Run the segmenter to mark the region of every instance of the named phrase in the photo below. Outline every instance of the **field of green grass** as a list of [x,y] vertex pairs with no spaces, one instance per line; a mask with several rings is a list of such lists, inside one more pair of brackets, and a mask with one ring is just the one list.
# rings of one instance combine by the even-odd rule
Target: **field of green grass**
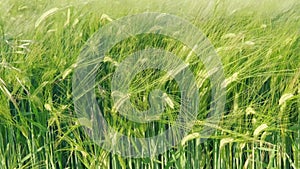
[[[61,0],[1,0],[0,5],[0,169],[25,168],[66,168],[133,169],[137,168],[152,169],[184,168],[189,169],[209,168],[218,169],[260,169],[264,168],[273,169],[300,169],[300,2],[296,0],[285,1],[281,0],[243,1],[236,0],[164,1],[127,0],[123,1],[93,0]],[[219,122],[204,121],[210,111],[212,86],[205,66],[185,45],[170,37],[151,34],[144,34],[128,38],[119,43],[106,53],[106,59],[101,63],[97,72],[95,92],[99,107],[108,124],[117,131],[129,136],[142,137],[154,136],[174,124],[180,108],[181,100],[180,89],[174,79],[165,79],[165,72],[154,69],[148,69],[137,74],[130,83],[130,101],[138,110],[146,110],[150,107],[147,98],[150,92],[158,88],[165,92],[165,110],[161,119],[154,122],[141,124],[126,119],[114,110],[110,84],[117,66],[123,59],[136,51],[152,47],[171,52],[180,58],[187,61],[191,71],[195,77],[200,96],[196,121],[190,132],[175,146],[161,154],[150,157],[129,158],[107,151],[91,139],[84,128],[89,127],[90,123],[80,121],[75,110],[72,91],[73,75],[77,64],[77,60],[84,46],[98,30],[122,17],[145,12],[156,12],[167,13],[181,17],[196,26],[209,40],[217,53],[222,63],[226,80],[222,83],[226,90],[226,103]],[[200,134],[204,126],[213,129],[212,135],[208,137]]]

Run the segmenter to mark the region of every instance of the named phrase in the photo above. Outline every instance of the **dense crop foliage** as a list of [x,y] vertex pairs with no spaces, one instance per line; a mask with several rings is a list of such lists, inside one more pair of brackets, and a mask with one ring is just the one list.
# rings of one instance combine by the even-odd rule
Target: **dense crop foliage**
[[[162,2],[132,1],[71,1],[73,2],[30,0],[5,0],[0,2],[0,168],[295,168],[300,167],[300,53],[300,4],[296,0],[287,2],[271,0],[254,3],[227,1],[198,1],[182,2],[168,1]],[[223,64],[226,78],[223,84],[226,89],[226,105],[218,126],[203,122],[210,104],[210,81],[202,63],[192,53],[190,64],[199,86],[200,99],[198,120],[189,135],[185,137],[179,145],[161,155],[151,158],[124,158],[102,149],[87,136],[74,111],[72,96],[72,77],[78,55],[86,42],[98,29],[120,17],[148,11],[171,13],[179,16],[191,22],[205,34],[215,48]],[[162,121],[145,124],[137,124],[124,119],[113,110],[110,89],[112,74],[115,70],[114,66],[132,52],[150,47],[160,48],[171,52],[184,59],[191,53],[191,49],[186,48],[183,44],[169,37],[146,34],[124,40],[109,51],[105,61],[98,72],[95,90],[100,107],[110,125],[123,134],[145,137],[155,135],[167,128],[176,117],[181,100],[178,86],[173,79],[164,80],[165,72],[152,69],[141,72],[134,77],[130,85],[132,94],[130,99],[137,109],[144,110],[148,109],[149,105],[146,98],[153,89],[159,88],[167,93],[166,108]],[[214,134],[204,142],[199,142],[202,136],[198,134],[204,126],[215,128]]]

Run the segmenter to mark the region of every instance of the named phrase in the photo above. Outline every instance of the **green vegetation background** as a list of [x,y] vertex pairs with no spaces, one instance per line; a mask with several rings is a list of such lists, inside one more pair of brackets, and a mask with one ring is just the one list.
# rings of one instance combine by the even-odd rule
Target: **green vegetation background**
[[[300,168],[299,146],[300,142],[299,124],[300,110],[300,3],[296,1],[267,0],[263,1],[231,1],[227,0],[209,1],[136,1],[79,1],[5,0],[0,2],[0,168],[295,168]],[[72,100],[72,75],[77,58],[83,45],[99,28],[117,18],[143,12],[163,12],[177,15],[196,25],[209,39],[221,58],[226,75],[227,93],[226,109],[218,126],[212,126],[217,132],[203,144],[197,134],[204,125],[201,117],[183,143],[157,157],[132,159],[111,154],[92,142],[84,132],[75,115]],[[190,51],[172,40],[146,36],[128,40],[111,51],[111,55],[120,52],[126,54],[145,46],[162,47],[183,57]],[[142,125],[138,126],[119,119],[116,114],[111,114],[108,120],[117,130],[133,134],[155,134]],[[113,72],[109,62],[102,70],[98,79],[103,88],[98,97],[104,97],[107,101],[101,103],[103,112],[111,112],[109,89],[109,80],[102,76]],[[210,104],[209,93],[209,83],[206,79],[202,84],[203,98],[200,105],[205,114],[205,107]],[[142,90],[149,91],[153,86],[151,76],[137,76],[132,86],[136,87],[141,78],[146,82]],[[139,99],[145,95],[138,93],[133,98],[141,108],[147,108],[147,104]],[[181,103],[177,92],[168,93],[175,106]],[[196,74],[204,70],[200,64],[193,69]],[[154,126],[163,129],[168,122],[162,122]],[[171,109],[167,109],[171,117],[175,116]],[[169,90],[176,91],[176,85],[172,85]],[[149,70],[148,75],[158,75],[153,71]]]

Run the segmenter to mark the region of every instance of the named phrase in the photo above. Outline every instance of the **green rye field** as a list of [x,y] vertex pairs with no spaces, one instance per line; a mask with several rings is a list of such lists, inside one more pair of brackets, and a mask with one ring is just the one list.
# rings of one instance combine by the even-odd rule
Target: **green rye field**
[[[101,0],[97,1],[69,0],[0,0],[0,169],[44,168],[49,169],[59,168],[74,169],[128,169],[202,169],[300,169],[300,2],[296,0],[285,1],[281,0],[251,0],[173,1],[157,1],[135,0],[115,1]],[[80,122],[75,111],[72,92],[73,75],[76,67],[77,59],[85,44],[98,30],[122,17],[146,12],[154,12],[167,13],[178,16],[195,25],[209,40],[217,53],[222,63],[225,75],[226,99],[225,107],[221,114],[220,120],[217,124],[206,123],[205,119],[211,105],[211,83],[203,64],[192,53],[188,61],[199,88],[200,98],[197,119],[191,131],[175,146],[161,154],[149,157],[129,158],[105,150],[90,138],[84,128],[89,126],[89,122]],[[173,53],[183,60],[192,52],[185,45],[169,37],[152,34],[143,34],[121,41],[107,53],[106,61],[102,63],[97,72],[95,92],[100,109],[109,125],[117,131],[129,136],[146,137],[155,135],[174,123],[181,103],[180,90],[177,83],[173,79],[164,80],[165,72],[149,69],[137,74],[130,83],[130,101],[138,110],[146,110],[150,107],[146,99],[151,91],[158,88],[165,92],[166,107],[161,120],[153,123],[138,124],[124,118],[114,110],[111,95],[111,81],[116,65],[133,52],[150,47],[159,48]],[[205,125],[214,130],[211,136],[200,141],[205,137],[200,134]]]

